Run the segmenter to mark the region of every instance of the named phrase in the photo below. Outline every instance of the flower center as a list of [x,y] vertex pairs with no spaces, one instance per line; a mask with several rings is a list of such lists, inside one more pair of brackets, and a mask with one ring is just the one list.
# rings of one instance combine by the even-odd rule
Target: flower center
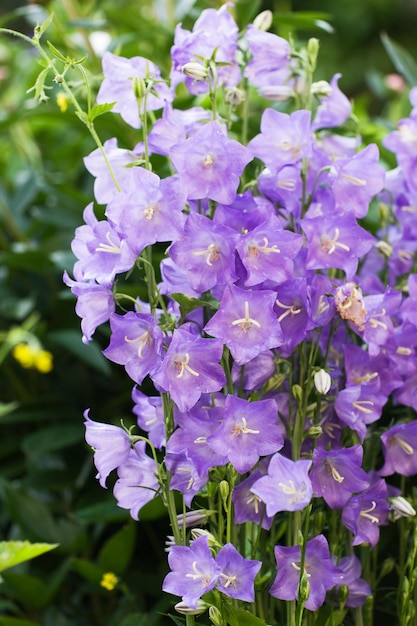
[[174,365],[177,371],[177,378],[182,378],[185,371],[194,376],[197,377],[199,376],[199,373],[190,367],[188,364],[190,360],[190,355],[188,353],[177,355],[174,359]]
[[144,213],[145,219],[147,219],[148,221],[152,220],[155,214],[158,210],[159,208],[158,204],[151,204],[153,205],[149,205],[144,211]]
[[263,239],[263,245],[259,246],[255,244],[249,244],[248,246],[249,256],[255,256],[255,257],[259,256],[259,251],[266,254],[273,253],[280,253],[280,251],[275,244],[270,247],[268,245],[268,240],[265,236]]
[[213,155],[209,154],[207,154],[204,159],[203,162],[203,167],[207,169],[211,168],[214,164],[215,163],[215,159]]
[[259,430],[252,429],[247,427],[247,421],[245,417],[242,417],[240,423],[235,423],[235,424],[232,430],[232,434],[235,436],[239,436],[241,434],[259,434]]
[[149,347],[152,343],[152,333],[148,330],[143,333],[143,334],[136,338],[132,339],[126,336],[124,338],[125,342],[130,343],[138,343],[138,350],[137,352],[138,358],[143,358],[142,352],[145,347]]
[[278,318],[278,322],[280,322],[284,319],[289,315],[293,317],[298,314],[302,311],[302,307],[296,304],[288,305],[286,305],[282,303],[277,299],[276,300],[276,304],[281,308],[286,309]]
[[121,253],[121,249],[111,240],[110,232],[106,232],[106,239],[109,243],[100,242],[100,243],[96,249],[96,252],[104,252],[112,254],[119,254]]
[[305,496],[306,487],[304,483],[300,484],[298,491],[293,480],[289,480],[288,484],[282,482],[278,483],[278,485],[286,495],[293,496],[290,500],[291,505],[303,499]]
[[202,256],[206,255],[206,262],[208,266],[212,266],[213,262],[216,262],[220,258],[221,254],[221,249],[220,245],[215,243],[211,243],[205,250],[198,251],[194,251],[191,253],[195,256]]
[[244,309],[245,317],[236,319],[232,321],[232,326],[239,326],[245,333],[253,326],[260,328],[261,324],[256,320],[249,316],[249,302],[245,301],[244,305]]
[[192,562],[192,569],[194,573],[188,573],[187,572],[186,577],[195,580],[201,580],[203,585],[203,587],[207,587],[209,585],[211,578],[210,576],[202,572],[200,572],[197,566],[197,561]]
[[326,252],[330,255],[334,253],[337,248],[341,249],[347,252],[350,252],[350,247],[347,245],[339,241],[340,232],[338,227],[335,227],[335,233],[333,237],[328,234],[321,235],[320,242],[322,250]]
[[412,446],[405,441],[399,437],[394,435],[395,436],[390,437],[389,441],[389,445],[399,445],[401,448],[405,453],[406,454],[410,456],[414,454],[414,450]]
[[376,506],[376,502],[372,501],[371,507],[368,509],[360,512],[360,516],[370,520],[371,522],[372,523],[379,524],[379,518],[376,516],[370,514],[375,510]]

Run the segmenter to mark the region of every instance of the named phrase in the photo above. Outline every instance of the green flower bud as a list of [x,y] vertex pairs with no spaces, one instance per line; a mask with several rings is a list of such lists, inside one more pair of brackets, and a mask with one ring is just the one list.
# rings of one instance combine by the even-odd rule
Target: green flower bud
[[208,612],[209,618],[212,623],[215,626],[223,626],[224,623],[223,620],[221,613],[218,608],[212,605],[211,607],[210,605]]
[[134,94],[137,100],[139,100],[139,101],[143,99],[146,93],[146,83],[144,79],[138,77],[134,77],[133,80],[133,86]]
[[271,27],[273,19],[273,13],[269,10],[264,10],[256,16],[253,22],[253,26],[258,29],[263,31],[267,31]]
[[319,40],[316,38],[310,38],[307,45],[307,50],[310,63],[312,70],[314,70],[316,66],[317,59],[319,50]]

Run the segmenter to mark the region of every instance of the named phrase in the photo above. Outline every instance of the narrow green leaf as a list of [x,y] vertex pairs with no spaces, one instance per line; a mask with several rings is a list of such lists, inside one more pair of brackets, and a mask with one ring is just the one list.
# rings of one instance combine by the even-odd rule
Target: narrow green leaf
[[411,87],[417,85],[417,63],[409,52],[399,44],[391,39],[386,33],[381,33],[381,39],[384,47],[394,66],[399,73],[402,74]]
[[81,424],[70,424],[55,424],[41,429],[32,433],[25,437],[22,443],[22,448],[27,455],[32,458],[40,457],[53,451],[60,450],[82,441],[84,437],[83,429]]
[[49,26],[51,23],[54,17],[54,13],[51,13],[45,21],[40,25],[36,26],[35,31],[35,37],[39,39]]
[[96,344],[92,343],[86,345],[82,343],[81,332],[70,329],[64,329],[51,332],[48,335],[48,339],[59,346],[64,348],[70,353],[77,357],[79,360],[98,372],[107,376],[110,374],[110,367],[109,363],[105,358]]
[[48,40],[46,42],[49,48],[54,56],[61,61],[66,64],[67,62],[67,60],[65,56]]
[[0,571],[13,567],[18,564],[36,557],[57,547],[59,544],[37,543],[31,543],[27,541],[5,541],[0,543]]

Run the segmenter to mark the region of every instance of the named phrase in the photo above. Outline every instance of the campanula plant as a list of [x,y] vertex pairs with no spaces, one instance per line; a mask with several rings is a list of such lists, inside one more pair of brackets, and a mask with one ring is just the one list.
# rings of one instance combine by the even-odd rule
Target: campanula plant
[[[264,11],[241,33],[233,17],[233,3],[203,11],[190,31],[178,24],[173,42],[171,75],[165,78],[150,59],[103,54],[103,80],[95,103],[83,112],[60,71],[63,86],[98,146],[84,161],[94,179],[95,203],[105,206],[102,220],[93,202],[87,206],[71,247],[78,261],[64,280],[76,297],[84,342],[90,342],[98,326],[106,323],[111,335],[104,356],[124,368],[132,383],[132,426],[100,423],[100,417],[85,412],[86,441],[92,447],[100,486],[115,471],[114,497],[139,521],[143,505],[159,497],[167,509],[172,529],[167,545],[169,569],[161,588],[173,597],[177,623],[231,626],[371,624],[374,600],[380,578],[378,547],[399,531],[403,537],[396,564],[397,597],[390,601],[402,626],[413,620],[417,538],[409,477],[417,474],[416,399],[417,362],[416,271],[417,236],[415,175],[416,109],[385,137],[384,146],[396,155],[399,167],[389,172],[375,144],[365,145],[354,125],[351,103],[338,86],[341,75],[314,82],[319,41],[311,38],[303,49],[269,31],[272,15]],[[102,144],[92,124],[96,116],[111,110],[137,133],[135,145],[119,147],[117,136]],[[57,61],[70,63],[51,47],[53,73]],[[153,395],[145,395],[141,387],[145,380]]]

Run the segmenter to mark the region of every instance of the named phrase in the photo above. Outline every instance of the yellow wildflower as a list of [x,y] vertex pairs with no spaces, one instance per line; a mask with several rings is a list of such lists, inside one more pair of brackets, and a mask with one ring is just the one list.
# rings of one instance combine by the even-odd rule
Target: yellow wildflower
[[46,373],[50,372],[53,368],[53,355],[49,351],[45,350],[41,350],[34,355],[34,367],[41,373]]
[[27,368],[31,368],[34,364],[34,352],[28,344],[22,343],[17,345],[13,348],[12,353],[13,357],[18,361],[21,366]]
[[67,110],[68,106],[68,100],[66,95],[63,91],[59,91],[56,96],[56,101],[59,108],[62,113],[63,113]]
[[118,583],[118,579],[116,575],[112,572],[106,572],[108,573],[104,573],[100,583],[101,586],[110,591],[114,589]]

